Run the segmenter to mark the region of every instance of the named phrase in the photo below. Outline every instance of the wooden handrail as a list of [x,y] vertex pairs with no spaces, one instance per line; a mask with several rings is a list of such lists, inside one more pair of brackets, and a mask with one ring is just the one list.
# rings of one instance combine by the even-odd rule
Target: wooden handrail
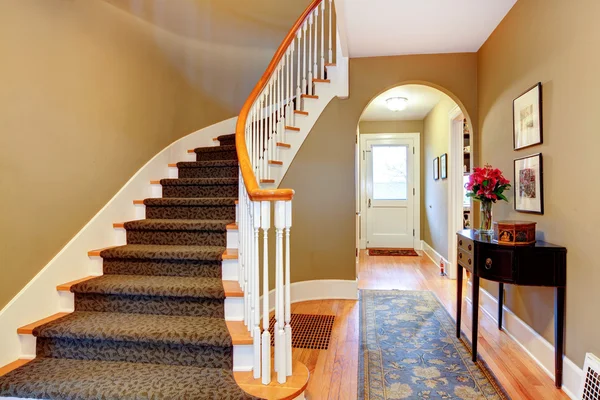
[[254,201],[285,201],[292,200],[294,193],[294,189],[261,189],[259,185],[251,164],[248,151],[245,140],[245,131],[247,119],[252,106],[268,83],[277,66],[294,40],[297,32],[301,27],[312,11],[320,5],[323,0],[313,0],[294,24],[279,47],[263,75],[254,88],[241,109],[236,126],[236,136],[235,138],[238,158],[243,181],[250,199]]

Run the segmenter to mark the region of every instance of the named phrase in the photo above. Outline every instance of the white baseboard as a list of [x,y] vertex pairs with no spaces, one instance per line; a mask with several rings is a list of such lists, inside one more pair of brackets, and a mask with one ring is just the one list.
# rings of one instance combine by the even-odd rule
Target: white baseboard
[[[517,343],[553,380],[554,378],[554,346],[551,344],[505,306],[503,308],[503,331]],[[565,356],[563,363],[563,384],[562,389],[571,399],[576,400],[583,373],[582,369],[578,367],[575,363]],[[484,313],[497,323],[497,311],[498,303],[497,299],[484,289],[480,287],[480,302],[479,307]],[[472,283],[468,282],[469,289],[467,292],[466,300],[472,305],[471,292]]]
[[452,270],[452,266],[450,262],[439,254],[439,253],[426,242],[422,239],[421,244],[422,249],[427,256],[431,259],[433,263],[439,267],[440,261],[444,262],[446,274],[447,273]]
[[[291,284],[290,294],[291,296],[291,303],[316,300],[358,300],[358,280],[335,280],[316,280],[297,282]],[[275,301],[275,290],[269,291],[269,303],[271,311],[274,311]]]

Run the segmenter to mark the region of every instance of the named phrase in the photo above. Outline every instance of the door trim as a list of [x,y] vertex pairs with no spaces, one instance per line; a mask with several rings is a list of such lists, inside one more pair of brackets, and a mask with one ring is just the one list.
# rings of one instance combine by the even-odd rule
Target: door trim
[[420,144],[421,132],[415,133],[388,133],[366,134],[360,134],[359,159],[359,172],[360,176],[359,185],[359,198],[357,202],[359,206],[360,219],[360,227],[359,231],[360,243],[360,249],[366,249],[366,239],[367,235],[366,222],[367,199],[366,192],[366,182],[367,168],[366,159],[363,155],[366,148],[366,141],[370,139],[412,139],[414,145],[415,153],[413,158],[414,184],[415,193],[414,198],[414,203],[413,226],[415,230],[415,234],[413,240],[413,247],[417,250],[421,250],[421,142]]
[[[456,279],[457,275],[456,255],[457,243],[457,239],[456,232],[462,229],[463,223],[463,194],[462,189],[464,157],[463,154],[463,137],[462,121],[457,121],[458,118],[463,115],[463,112],[457,104],[449,113],[449,126],[450,130],[449,135],[448,158],[449,162],[448,169],[448,243],[448,258],[449,264],[447,268],[447,274],[450,279]],[[471,152],[473,152],[473,146],[471,146]],[[470,162],[473,162],[473,155]]]

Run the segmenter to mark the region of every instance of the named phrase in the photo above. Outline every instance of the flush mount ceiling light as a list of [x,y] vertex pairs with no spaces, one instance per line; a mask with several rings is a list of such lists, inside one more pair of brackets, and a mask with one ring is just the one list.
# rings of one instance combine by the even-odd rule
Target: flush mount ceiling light
[[404,97],[391,97],[386,100],[386,105],[390,111],[399,111],[403,110],[407,108],[408,99]]

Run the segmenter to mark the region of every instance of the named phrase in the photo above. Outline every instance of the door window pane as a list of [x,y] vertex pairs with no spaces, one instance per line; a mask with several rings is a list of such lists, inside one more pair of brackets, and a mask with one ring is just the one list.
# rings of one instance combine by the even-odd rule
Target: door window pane
[[408,183],[407,180],[407,170],[408,146],[390,145],[378,145],[372,147],[373,173],[373,200],[407,200]]

